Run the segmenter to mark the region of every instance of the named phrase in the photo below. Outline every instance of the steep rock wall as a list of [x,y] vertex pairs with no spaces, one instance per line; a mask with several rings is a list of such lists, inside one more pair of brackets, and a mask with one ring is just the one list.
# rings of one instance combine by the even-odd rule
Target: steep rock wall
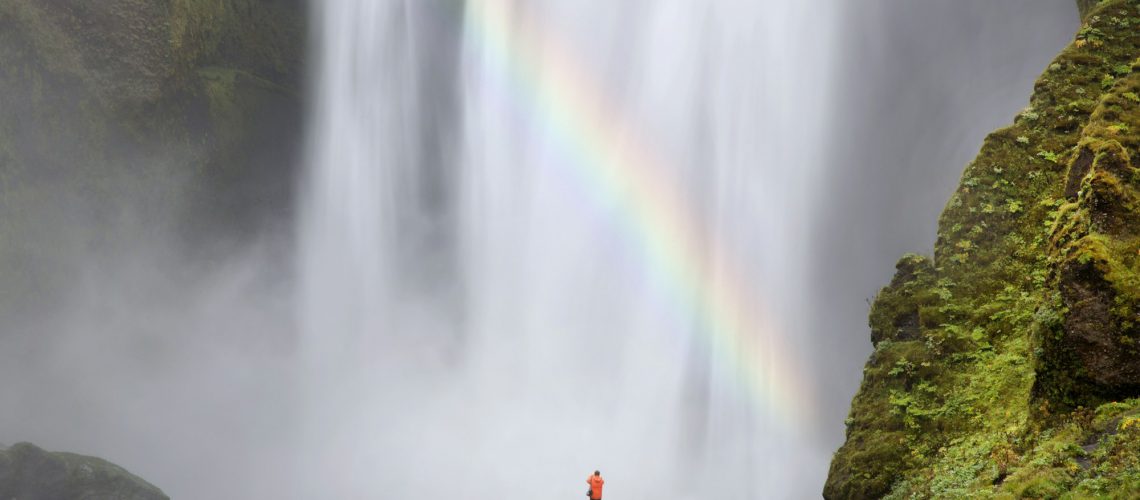
[[160,228],[192,246],[208,246],[209,236],[242,235],[261,225],[266,218],[286,218],[301,133],[303,58],[305,46],[305,4],[298,0],[0,0],[0,213],[0,310],[44,303],[67,284],[76,255],[94,249],[129,245],[139,234],[124,228]]
[[1137,171],[1132,161],[1140,152],[1140,98],[1136,98],[1140,66],[1140,3],[1112,0],[1081,5],[1086,24],[1036,83],[1030,104],[1010,126],[987,137],[977,158],[968,167],[942,215],[933,259],[908,254],[899,262],[896,277],[879,294],[871,310],[873,350],[847,420],[847,440],[834,457],[823,495],[827,498],[993,497],[1126,496],[1140,490],[1140,426],[1134,425],[1140,409],[1140,368],[1135,341],[1140,321],[1140,251]]

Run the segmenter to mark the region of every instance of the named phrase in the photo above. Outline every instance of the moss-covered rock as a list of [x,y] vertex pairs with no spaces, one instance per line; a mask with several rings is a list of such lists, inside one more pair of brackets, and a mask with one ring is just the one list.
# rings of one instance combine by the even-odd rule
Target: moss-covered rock
[[1083,20],[1091,10],[1098,4],[1103,0],[1076,0],[1080,14]]
[[1058,334],[1044,339],[1038,387],[1038,394],[1070,407],[1076,404],[1091,405],[1108,400],[1140,394],[1140,348],[1136,344],[1140,328],[1140,277],[1137,273],[1140,244],[1140,191],[1136,190],[1137,169],[1133,167],[1131,157],[1140,145],[1129,124],[1140,124],[1140,99],[1132,100],[1140,80],[1140,74],[1121,73],[1118,81],[1103,95],[1085,128],[1067,172],[1065,195],[1067,200],[1055,225],[1051,239],[1051,263],[1058,279],[1058,288],[1065,314],[1062,328]]
[[29,443],[19,443],[7,449],[0,449],[0,498],[27,500],[170,500],[161,490],[122,468],[103,459],[68,453],[47,452]]
[[269,217],[280,217],[291,204],[293,169],[300,148],[306,7],[301,0],[4,0],[0,2],[0,178],[0,278],[0,311],[18,311],[48,301],[74,277],[74,254],[86,255],[93,249],[123,245],[135,235],[114,228],[130,227],[168,230],[188,248],[214,240],[212,231],[240,237]]
[[896,263],[896,273],[890,284],[879,292],[871,308],[870,317],[871,338],[874,345],[884,340],[901,341],[918,339],[920,325],[923,315],[936,300],[932,290],[933,265],[928,257],[909,253]]
[[1140,449],[1116,419],[1135,411],[1140,390],[1140,315],[1140,176],[1133,161],[1140,156],[1140,67],[1140,4],[1134,1],[1111,0],[1082,4],[1085,22],[1073,41],[1038,79],[1030,104],[1010,126],[989,135],[940,217],[933,261],[906,255],[893,281],[877,297],[870,314],[874,351],[866,366],[862,386],[852,402],[846,443],[836,452],[823,495],[828,498],[1047,498],[1097,496],[1133,498],[1140,483],[1136,472]]

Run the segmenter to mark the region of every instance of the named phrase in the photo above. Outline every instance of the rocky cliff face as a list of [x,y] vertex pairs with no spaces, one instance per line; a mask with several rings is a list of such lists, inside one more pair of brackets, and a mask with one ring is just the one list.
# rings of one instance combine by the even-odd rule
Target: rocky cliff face
[[1140,172],[1135,163],[1140,151],[1140,5],[1135,1],[1080,2],[1085,23],[1072,42],[1038,80],[1030,104],[1010,126],[989,135],[942,214],[933,258],[910,254],[899,261],[895,278],[879,294],[869,314],[874,348],[847,422],[847,441],[835,455],[823,495],[828,498],[995,497],[1055,498],[1063,495],[1128,497],[1140,489],[1140,306]]
[[21,443],[6,449],[0,448],[0,498],[27,500],[170,500],[161,490],[121,468],[102,459],[68,453],[49,453],[29,443]]
[[267,217],[286,217],[300,135],[302,60],[305,44],[305,8],[302,0],[0,0],[0,175],[0,283],[0,310],[46,301],[72,271],[66,267],[71,253],[124,244],[137,235],[116,228],[164,228],[188,242],[212,241],[206,233],[241,234],[259,226]]

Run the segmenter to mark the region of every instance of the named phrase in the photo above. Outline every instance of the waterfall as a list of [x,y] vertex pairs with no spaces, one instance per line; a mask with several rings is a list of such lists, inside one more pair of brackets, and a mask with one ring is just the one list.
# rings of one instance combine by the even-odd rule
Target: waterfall
[[[794,498],[817,494],[826,472],[827,451],[810,442],[812,397],[810,370],[796,362],[809,346],[797,330],[808,315],[804,278],[811,183],[821,174],[830,25],[825,8],[788,2],[681,1],[327,0],[313,5],[317,25],[316,90],[299,232],[299,308],[305,403],[304,498],[553,498],[582,492],[585,475],[599,468],[607,478],[607,498]],[[716,327],[753,316],[763,317],[763,332]],[[795,402],[770,395],[790,391]]]

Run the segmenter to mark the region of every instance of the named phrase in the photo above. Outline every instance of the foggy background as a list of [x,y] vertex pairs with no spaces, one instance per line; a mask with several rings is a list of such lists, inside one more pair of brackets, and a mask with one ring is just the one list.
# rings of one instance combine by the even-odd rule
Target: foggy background
[[824,442],[841,443],[849,403],[862,378],[862,368],[871,349],[867,316],[870,300],[894,275],[894,265],[905,252],[932,254],[939,214],[953,192],[967,163],[975,157],[986,134],[1009,124],[1029,100],[1035,80],[1080,27],[1076,4],[1068,0],[864,0],[844,3],[845,20],[839,40],[840,64],[834,81],[835,111],[832,134],[826,142],[829,152],[827,177],[819,180],[819,196],[813,221],[812,259],[814,272],[809,281],[817,309],[809,330],[820,341],[817,362],[820,392]]
[[[289,494],[280,477],[295,465],[296,453],[283,438],[297,429],[297,330],[293,305],[292,194],[272,183],[291,179],[303,159],[295,148],[291,158],[274,159],[282,174],[264,173],[266,182],[249,182],[244,189],[281,200],[285,207],[226,203],[214,219],[186,215],[199,203],[183,191],[189,175],[177,171],[183,160],[138,154],[159,171],[151,179],[125,175],[106,182],[133,184],[131,197],[96,209],[66,184],[83,159],[59,158],[60,174],[45,176],[34,199],[2,217],[28,227],[17,233],[36,267],[25,274],[41,293],[13,300],[0,321],[0,443],[31,441],[47,449],[93,454],[115,462],[180,498],[274,498]],[[936,218],[985,133],[1007,123],[1027,103],[1033,81],[1079,26],[1072,0],[867,0],[844,3],[831,72],[831,130],[819,142],[827,157],[811,212],[803,218],[815,242],[804,250],[814,271],[805,283],[813,300],[810,322],[796,334],[808,336],[818,390],[819,453],[831,453],[842,441],[843,421],[870,348],[866,301],[891,277],[895,260],[907,251],[929,252],[934,240]],[[445,166],[447,159],[431,157],[449,138],[427,138],[419,147],[427,165]],[[35,146],[47,150],[69,140],[44,127]],[[455,57],[444,41],[423,50],[441,58]],[[230,213],[244,219],[241,231],[220,231]],[[450,224],[456,207],[434,205]],[[426,78],[444,82],[450,74],[443,70]],[[569,481],[580,481],[578,471],[567,471]]]

